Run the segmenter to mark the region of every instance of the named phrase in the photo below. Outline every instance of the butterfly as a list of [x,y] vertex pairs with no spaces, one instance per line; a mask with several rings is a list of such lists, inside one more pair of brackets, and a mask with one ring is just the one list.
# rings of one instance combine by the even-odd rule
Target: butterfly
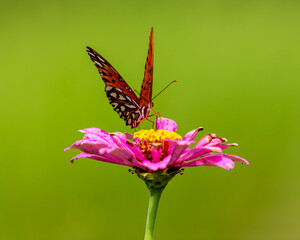
[[105,84],[105,91],[110,103],[121,118],[125,121],[126,125],[130,125],[132,129],[133,128],[137,127],[140,123],[150,115],[151,110],[153,106],[152,98],[153,76],[153,28],[151,28],[146,64],[145,65],[144,78],[142,84],[139,99],[134,92],[121,76],[107,60],[94,50],[88,46],[86,50],[94,64],[97,68],[100,75]]

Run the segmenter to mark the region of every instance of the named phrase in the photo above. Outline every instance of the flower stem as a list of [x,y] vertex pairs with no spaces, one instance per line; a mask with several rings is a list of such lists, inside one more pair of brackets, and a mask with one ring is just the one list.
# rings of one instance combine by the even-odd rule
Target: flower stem
[[160,188],[150,188],[150,196],[146,224],[145,236],[144,240],[153,240],[155,225],[158,208],[161,195],[164,188],[164,187]]

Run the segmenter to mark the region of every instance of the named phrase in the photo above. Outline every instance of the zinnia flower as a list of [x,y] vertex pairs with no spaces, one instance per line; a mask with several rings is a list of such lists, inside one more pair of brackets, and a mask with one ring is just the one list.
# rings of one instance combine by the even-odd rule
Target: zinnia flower
[[80,158],[87,158],[132,167],[140,177],[146,173],[160,173],[175,175],[180,172],[180,169],[184,167],[203,166],[218,166],[228,170],[234,168],[234,161],[250,164],[246,160],[237,156],[223,153],[222,150],[230,146],[237,146],[237,143],[228,144],[224,144],[228,140],[219,137],[215,134],[207,134],[200,139],[191,149],[190,146],[195,143],[194,139],[202,128],[200,127],[187,133],[183,138],[176,133],[177,125],[173,120],[159,117],[156,121],[157,130],[141,130],[133,134],[117,132],[113,133],[109,133],[103,130],[96,128],[91,128],[79,130],[85,134],[83,140],[76,141],[69,149],[78,149],[83,152],[76,156],[70,161]]
[[[72,163],[75,159],[82,158],[87,158],[132,167],[131,173],[134,173],[145,182],[150,192],[149,205],[146,224],[145,236],[145,240],[153,240],[154,230],[159,202],[162,192],[169,181],[176,175],[182,171],[183,167],[204,166],[218,166],[228,170],[234,168],[234,162],[236,161],[249,164],[246,160],[237,156],[221,153],[224,149],[230,146],[238,146],[234,143],[230,144],[224,144],[228,140],[219,137],[215,134],[207,134],[200,139],[197,143],[194,140],[199,131],[204,129],[200,127],[187,133],[183,138],[176,133],[177,127],[176,123],[172,120],[164,118],[158,118],[156,121],[157,130],[141,130],[133,134],[117,132],[113,133],[109,133],[103,130],[96,128],[89,128],[80,131],[85,134],[83,139],[76,142],[67,149],[78,149],[83,152],[71,159]],[[193,143],[196,143],[193,147],[189,148]]]

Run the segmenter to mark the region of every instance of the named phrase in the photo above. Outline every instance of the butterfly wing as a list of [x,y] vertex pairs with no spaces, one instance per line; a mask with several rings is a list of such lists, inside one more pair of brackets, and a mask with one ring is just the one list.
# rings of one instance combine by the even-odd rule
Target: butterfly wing
[[141,106],[148,106],[148,104],[152,102],[152,96],[153,76],[153,28],[151,28],[150,36],[149,41],[149,45],[148,49],[147,58],[146,62],[145,67],[144,77],[142,85],[139,99]]
[[112,66],[109,62],[93,49],[87,46],[86,50],[89,55],[91,60],[93,61],[99,72],[105,84],[105,91],[109,100],[110,104],[112,105],[114,109],[119,115],[126,123],[126,125],[130,125],[132,128],[135,127],[135,123],[139,117],[140,113],[139,108],[140,110],[140,105],[139,100],[133,91],[121,76]]

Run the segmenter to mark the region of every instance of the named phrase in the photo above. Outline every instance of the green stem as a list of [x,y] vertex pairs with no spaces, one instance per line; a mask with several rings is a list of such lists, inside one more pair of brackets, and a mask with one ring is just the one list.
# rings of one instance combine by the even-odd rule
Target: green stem
[[150,188],[150,196],[148,210],[146,225],[145,236],[144,240],[153,240],[154,232],[155,225],[158,208],[161,195],[164,188]]

